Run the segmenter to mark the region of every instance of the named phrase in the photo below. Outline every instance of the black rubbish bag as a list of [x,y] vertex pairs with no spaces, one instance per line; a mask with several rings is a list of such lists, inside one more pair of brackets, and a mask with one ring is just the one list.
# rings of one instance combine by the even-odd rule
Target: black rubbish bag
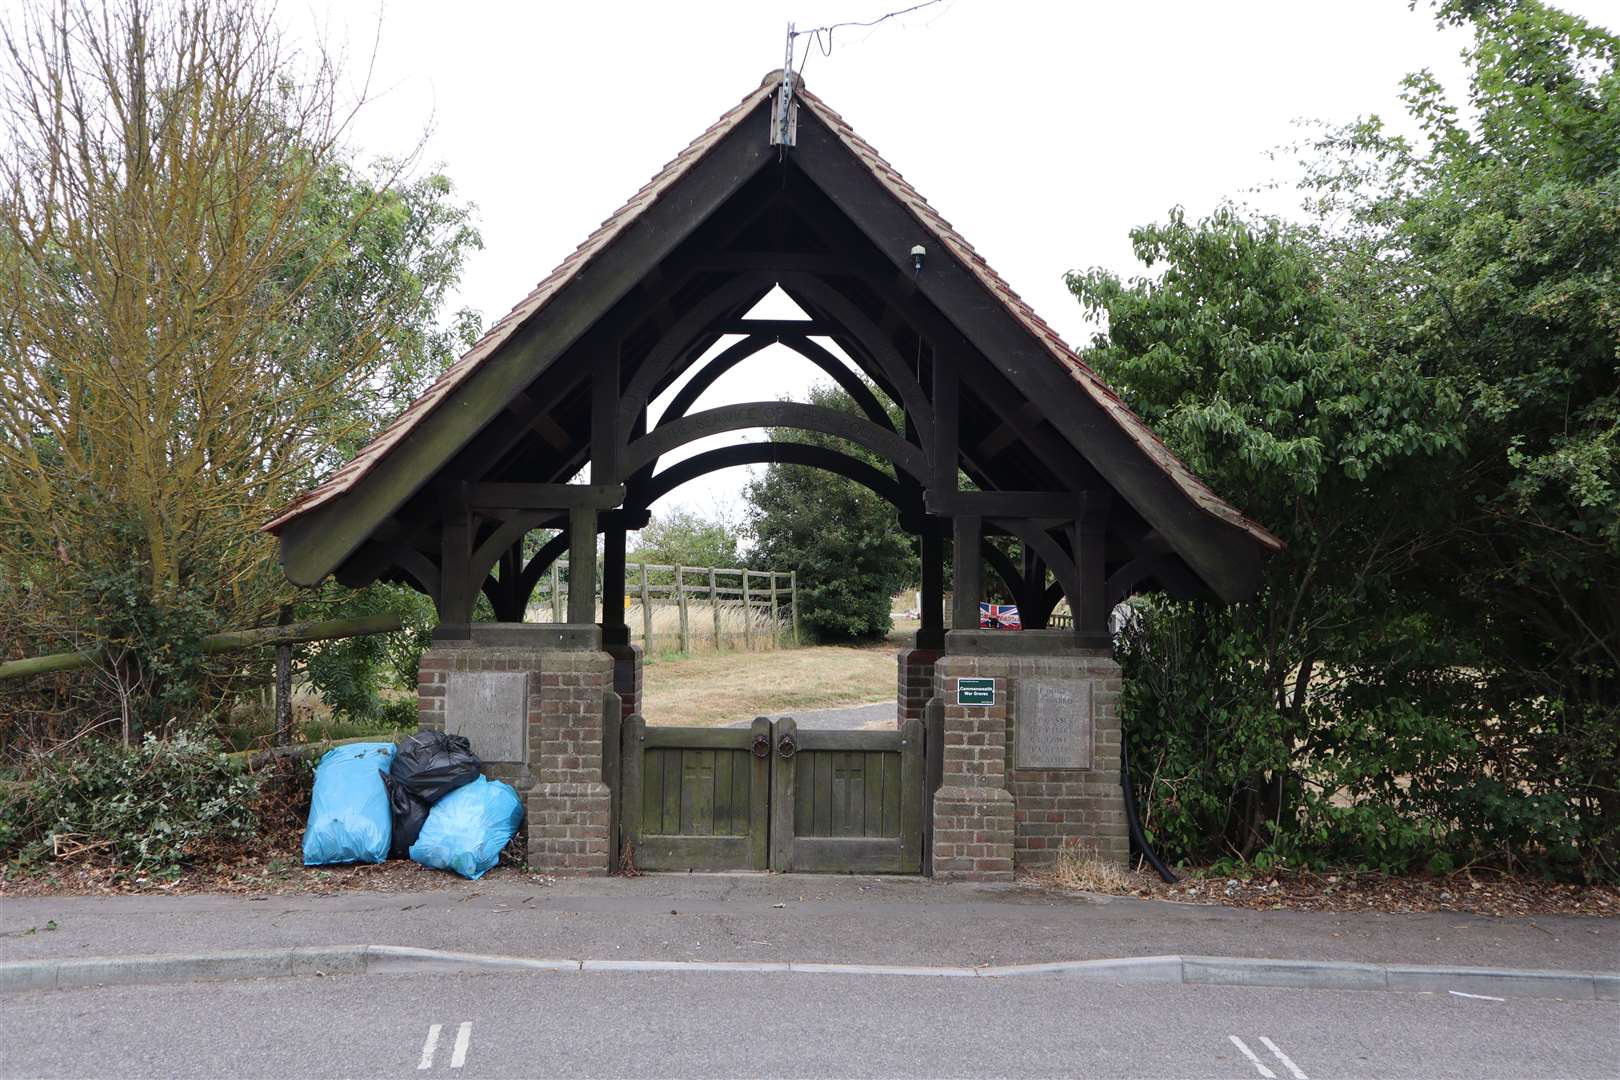
[[392,831],[388,856],[391,860],[408,858],[410,848],[416,841],[427,819],[430,809],[428,805],[416,797],[395,778],[386,773],[381,773],[387,792],[391,814]]
[[427,806],[431,806],[451,792],[481,775],[482,763],[472,751],[467,737],[437,731],[421,731],[402,741],[399,745],[390,774],[394,782]]

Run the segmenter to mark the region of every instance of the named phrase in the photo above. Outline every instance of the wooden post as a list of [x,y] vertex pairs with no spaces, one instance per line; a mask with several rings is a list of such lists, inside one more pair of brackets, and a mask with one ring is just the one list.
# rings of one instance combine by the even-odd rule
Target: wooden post
[[771,590],[770,595],[771,645],[772,649],[778,648],[780,635],[779,624],[779,615],[777,593],[778,574],[773,569],[770,573]]
[[684,582],[683,568],[678,564],[678,559],[674,571],[675,586],[679,617],[679,642],[680,650],[683,654],[690,652],[688,609],[687,599]]
[[551,618],[554,623],[561,623],[563,619],[560,573],[560,560],[554,559],[550,569],[550,586]]
[[623,627],[625,622],[625,586],[626,530],[615,518],[604,533],[604,554],[602,564],[602,623],[604,627]]
[[572,507],[569,512],[569,562],[568,621],[574,624],[594,624],[596,620],[596,508],[587,506]]
[[982,589],[982,565],[981,558],[982,518],[970,515],[958,515],[954,520],[953,567],[953,613],[951,630],[979,629],[979,600]]
[[[286,746],[292,741],[293,714],[291,698],[291,672],[292,648],[290,644],[279,644],[276,650],[275,675],[275,746]],[[294,608],[289,604],[283,604],[280,608],[278,623],[283,626],[290,625]]]
[[652,649],[653,631],[653,623],[646,563],[643,561],[638,564],[639,570],[639,598],[642,609],[642,614],[644,631],[643,638],[644,653],[650,653]]
[[751,622],[752,618],[751,605],[751,598],[749,586],[749,571],[745,568],[742,572],[742,600],[744,628],[745,650],[751,650],[752,642],[752,633]]
[[720,601],[717,585],[717,576],[715,567],[709,567],[709,592],[713,622],[713,630],[715,649],[718,654],[722,649],[722,625]]
[[796,569],[790,572],[790,598],[793,642],[796,647],[801,644],[800,627],[800,616],[797,593]]
[[934,520],[926,520],[920,537],[921,587],[919,599],[919,612],[920,624],[916,642],[919,648],[936,649],[943,647],[945,626],[943,605],[944,583],[943,579],[944,559],[942,527]]

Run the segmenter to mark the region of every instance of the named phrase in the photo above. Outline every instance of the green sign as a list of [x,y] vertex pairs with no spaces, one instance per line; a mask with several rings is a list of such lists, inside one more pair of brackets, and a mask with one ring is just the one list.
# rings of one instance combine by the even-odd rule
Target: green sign
[[995,704],[994,680],[990,678],[959,678],[957,689],[957,705],[991,706]]

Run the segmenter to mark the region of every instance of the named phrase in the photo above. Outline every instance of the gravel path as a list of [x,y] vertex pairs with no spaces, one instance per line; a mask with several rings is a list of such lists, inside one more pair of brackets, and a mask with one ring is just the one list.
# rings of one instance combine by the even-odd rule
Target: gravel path
[[[809,710],[784,714],[792,716],[800,729],[826,730],[895,727],[897,713],[896,704],[893,700],[869,704],[828,709]],[[746,728],[752,723],[752,719],[734,722],[726,726],[732,728]]]

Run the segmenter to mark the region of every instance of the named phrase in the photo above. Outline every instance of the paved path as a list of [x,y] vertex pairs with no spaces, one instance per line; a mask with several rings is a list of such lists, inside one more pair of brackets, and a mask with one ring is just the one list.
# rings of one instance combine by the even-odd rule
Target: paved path
[[790,875],[648,875],[636,878],[562,879],[551,883],[505,869],[477,882],[452,881],[443,889],[404,893],[350,892],[336,895],[12,898],[0,902],[0,961],[313,945],[403,945],[514,956],[982,965],[1176,954],[1550,969],[1620,971],[1620,919],[1562,917],[1496,918],[1440,913],[1399,915],[1256,911],[1111,897],[1059,896],[1022,888],[941,884],[928,879]]
[[[827,709],[810,710],[781,714],[793,717],[800,729],[826,730],[895,727],[897,712],[895,701],[890,700],[876,703]],[[731,728],[746,728],[753,722],[749,719],[725,725]]]
[[113,1075],[132,1077],[297,1076],[457,1077],[564,1076],[1132,1076],[1325,1080],[1338,1077],[1611,1078],[1620,1073],[1620,1008],[1611,1003],[1480,999],[1393,993],[1093,985],[1048,978],[980,980],[738,974],[602,973],[547,976],[354,976],[26,993],[6,998],[1,1077]]

